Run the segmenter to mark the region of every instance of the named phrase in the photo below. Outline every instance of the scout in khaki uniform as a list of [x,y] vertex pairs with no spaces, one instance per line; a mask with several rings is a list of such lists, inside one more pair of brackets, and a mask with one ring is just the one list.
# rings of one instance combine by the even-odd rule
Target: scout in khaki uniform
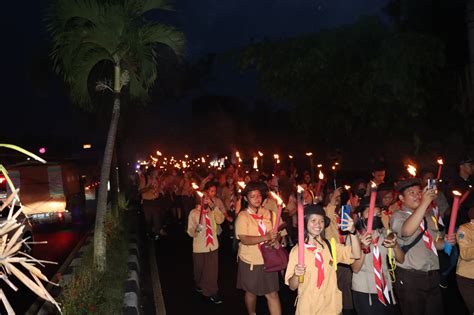
[[187,234],[193,238],[193,256],[194,278],[196,286],[196,290],[201,293],[211,301],[216,304],[223,303],[218,294],[218,250],[219,246],[217,234],[217,226],[221,224],[224,220],[224,215],[218,208],[213,205],[211,200],[207,194],[203,196],[202,203],[190,212],[188,220]]
[[356,211],[358,217],[356,223],[357,230],[360,232],[361,241],[363,249],[361,259],[355,261],[351,266],[353,271],[352,286],[354,304],[357,314],[371,315],[396,314],[395,300],[392,287],[388,266],[394,266],[394,259],[399,262],[404,262],[404,253],[398,243],[396,234],[392,233],[388,233],[383,224],[382,217],[381,205],[375,205],[373,223],[373,230],[370,234],[366,232],[368,222],[370,203],[370,197],[364,197]]
[[474,314],[474,207],[471,207],[468,213],[470,220],[471,221],[460,226],[457,232],[457,237],[460,253],[456,271],[457,277],[458,288],[470,313],[468,314]]
[[403,315],[423,315],[444,314],[442,297],[439,285],[439,261],[437,251],[444,248],[445,240],[451,244],[455,245],[455,235],[443,238],[440,235],[436,220],[432,220],[432,209],[430,205],[436,197],[435,189],[421,189],[421,182],[417,179],[408,179],[398,183],[396,188],[399,193],[399,198],[402,203],[402,209],[393,214],[390,223],[391,228],[398,236],[401,247],[405,254],[405,259],[403,263],[397,263],[396,274],[395,291],[399,300],[399,304]]
[[[360,243],[358,238],[355,234],[354,224],[351,218],[341,221],[347,230],[351,232],[350,241],[352,245],[347,246],[342,244],[336,244],[332,247],[324,237],[324,229],[329,226],[330,221],[323,209],[320,205],[309,205],[305,207],[304,223],[305,231],[305,249],[304,256],[305,266],[301,267],[297,265],[298,261],[298,249],[296,245],[290,253],[289,261],[285,277],[285,283],[293,290],[298,290],[296,314],[301,315],[309,315],[324,314],[333,315],[342,313],[342,294],[337,285],[336,267],[338,262],[350,264],[360,257]],[[299,284],[299,276],[304,276],[304,281]]]
[[279,287],[278,272],[266,272],[264,269],[264,262],[262,254],[259,247],[263,242],[278,242],[278,232],[273,231],[273,225],[272,212],[262,207],[262,197],[266,192],[267,188],[265,184],[257,182],[249,182],[241,193],[248,203],[248,208],[240,212],[236,220],[235,229],[237,240],[239,238],[237,288],[245,291],[245,302],[248,314],[255,315],[257,296],[266,296],[268,307],[271,315],[281,315],[281,307],[278,293]]

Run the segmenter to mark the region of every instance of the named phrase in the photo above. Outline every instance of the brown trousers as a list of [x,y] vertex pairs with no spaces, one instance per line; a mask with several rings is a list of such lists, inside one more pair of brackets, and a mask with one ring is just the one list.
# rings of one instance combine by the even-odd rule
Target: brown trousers
[[394,284],[395,292],[398,298],[398,303],[400,307],[402,315],[440,315],[444,314],[442,294],[439,285],[439,274],[438,270],[427,272],[413,270],[409,270],[398,267],[396,270],[396,281]]
[[146,223],[147,227],[147,232],[152,232],[158,235],[162,227],[162,209],[160,209],[160,204],[158,199],[153,200],[144,200],[142,205]]
[[204,253],[193,253],[194,280],[197,287],[201,288],[204,296],[212,296],[218,293],[218,249],[213,251]]
[[469,314],[474,314],[474,279],[463,277],[459,275],[457,275],[457,280],[458,288],[469,311]]

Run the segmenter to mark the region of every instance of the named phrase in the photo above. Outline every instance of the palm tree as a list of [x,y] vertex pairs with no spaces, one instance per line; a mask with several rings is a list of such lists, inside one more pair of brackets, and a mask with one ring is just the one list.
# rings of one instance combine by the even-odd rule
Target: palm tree
[[95,226],[94,245],[94,263],[99,271],[104,271],[106,266],[106,242],[104,230],[104,222],[107,205],[107,185],[111,169],[111,163],[120,113],[121,99],[125,91],[133,104],[149,102],[149,92],[157,77],[157,45],[166,45],[180,57],[184,47],[184,35],[173,27],[147,20],[144,15],[153,10],[172,10],[165,0],[56,0],[49,9],[46,20],[53,44],[51,56],[55,70],[64,80],[69,87],[73,102],[84,109],[90,109],[94,106],[89,89],[92,70],[99,64],[113,67],[113,77],[95,83],[96,91],[109,91],[113,93],[114,99],[112,112],[101,169]]

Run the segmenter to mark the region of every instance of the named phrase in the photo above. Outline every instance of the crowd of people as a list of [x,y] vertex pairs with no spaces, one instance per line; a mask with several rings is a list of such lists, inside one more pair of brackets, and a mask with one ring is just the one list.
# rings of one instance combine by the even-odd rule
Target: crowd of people
[[[301,175],[293,168],[289,173],[277,168],[272,176],[250,169],[229,165],[223,170],[202,175],[189,169],[172,171],[168,174],[155,168],[141,169],[138,178],[138,189],[146,222],[148,236],[153,239],[166,238],[166,222],[174,221],[183,225],[183,229],[193,240],[193,261],[196,290],[213,303],[224,303],[219,295],[218,278],[219,263],[218,259],[219,239],[225,236],[233,239],[237,261],[237,288],[243,290],[246,309],[249,315],[255,315],[257,296],[265,296],[271,315],[282,314],[278,291],[281,277],[291,290],[297,291],[296,314],[444,314],[442,291],[447,285],[449,275],[455,271],[458,288],[470,314],[474,314],[474,193],[469,193],[472,187],[474,166],[471,158],[465,157],[457,162],[457,177],[436,183],[434,171],[422,170],[418,177],[400,178],[392,182],[385,182],[386,173],[384,163],[377,163],[372,169],[370,181],[354,180],[350,186],[340,187],[334,182],[316,181],[307,170]],[[280,271],[268,271],[264,246],[287,249],[288,259],[285,267]],[[304,265],[299,264],[298,228],[298,203],[304,204]],[[452,190],[457,190],[464,196],[458,210],[455,233],[449,234],[448,229],[453,201]],[[369,216],[373,191],[376,195],[372,220]],[[279,219],[279,201],[272,192],[278,194],[283,202],[283,208]],[[298,187],[305,190],[298,195]]]

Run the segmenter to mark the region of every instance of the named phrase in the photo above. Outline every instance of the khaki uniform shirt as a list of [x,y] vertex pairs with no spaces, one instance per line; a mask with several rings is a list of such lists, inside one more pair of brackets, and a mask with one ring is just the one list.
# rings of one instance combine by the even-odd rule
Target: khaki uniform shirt
[[[426,248],[422,238],[405,254],[404,264],[397,262],[397,265],[402,268],[423,271],[439,270],[439,260],[437,255],[430,249]],[[403,208],[403,209],[394,213],[391,218],[390,223],[393,232],[397,233],[400,246],[411,244],[422,231],[418,228],[412,236],[403,237],[401,232],[403,224],[412,214],[410,210]],[[425,214],[425,218],[428,225],[428,231],[435,242],[439,236],[440,232],[429,214]]]
[[[371,252],[365,255],[363,264],[360,271],[357,273],[353,272],[352,285],[352,290],[359,292],[366,293],[376,294],[377,293],[375,280],[373,258],[373,246],[371,243]],[[389,274],[388,267],[388,263],[387,259],[388,249],[381,245],[385,239],[386,234],[382,233],[379,238],[378,246],[382,260],[382,269],[384,277],[386,281],[388,290],[391,291],[392,289],[392,285]]]
[[[258,221],[251,217],[249,211],[241,211],[238,216],[236,220],[235,226],[236,236],[239,240],[239,235],[256,236],[260,236],[258,229]],[[238,257],[243,261],[248,264],[253,265],[264,265],[263,257],[257,245],[245,245],[240,242],[239,244]],[[263,222],[266,228],[266,232],[270,231],[273,227],[273,219],[272,212],[264,208],[260,208],[257,215],[263,215]]]
[[457,266],[457,274],[463,277],[474,279],[474,220],[471,221],[460,226],[457,233],[457,239],[460,250],[460,254]]
[[[304,252],[304,259],[306,267],[306,271],[304,277],[304,282],[299,284],[298,289],[298,293],[296,315],[314,315],[318,314],[331,315],[340,314],[342,311],[342,292],[338,289],[336,272],[332,265],[332,258],[329,249],[324,242],[324,248],[322,251],[324,266],[324,280],[320,288],[317,288],[318,270],[315,264],[315,258],[314,253],[306,248]],[[289,257],[289,261],[285,276],[285,283],[289,286],[289,280],[294,274],[295,267],[298,262],[298,247],[296,244],[291,251]],[[351,257],[351,247],[340,244],[336,244],[336,253],[337,261],[346,264],[350,264],[354,261]]]
[[203,216],[201,224],[203,225],[202,230],[198,233],[195,231],[198,224],[200,224],[200,210],[201,206],[199,204],[198,207],[190,212],[188,222],[187,232],[189,236],[193,237],[193,253],[203,253],[213,251],[218,249],[219,245],[217,235],[217,226],[221,224],[225,220],[222,212],[217,209],[209,211],[208,215],[210,219],[214,241],[214,245],[210,244],[206,247],[206,228],[205,224],[204,215]]
[[139,191],[142,191],[141,196],[143,200],[153,200],[159,197],[159,193],[160,191],[159,187],[160,185],[157,179],[153,179],[149,176],[147,182],[145,176],[141,176],[140,178],[139,187]]

